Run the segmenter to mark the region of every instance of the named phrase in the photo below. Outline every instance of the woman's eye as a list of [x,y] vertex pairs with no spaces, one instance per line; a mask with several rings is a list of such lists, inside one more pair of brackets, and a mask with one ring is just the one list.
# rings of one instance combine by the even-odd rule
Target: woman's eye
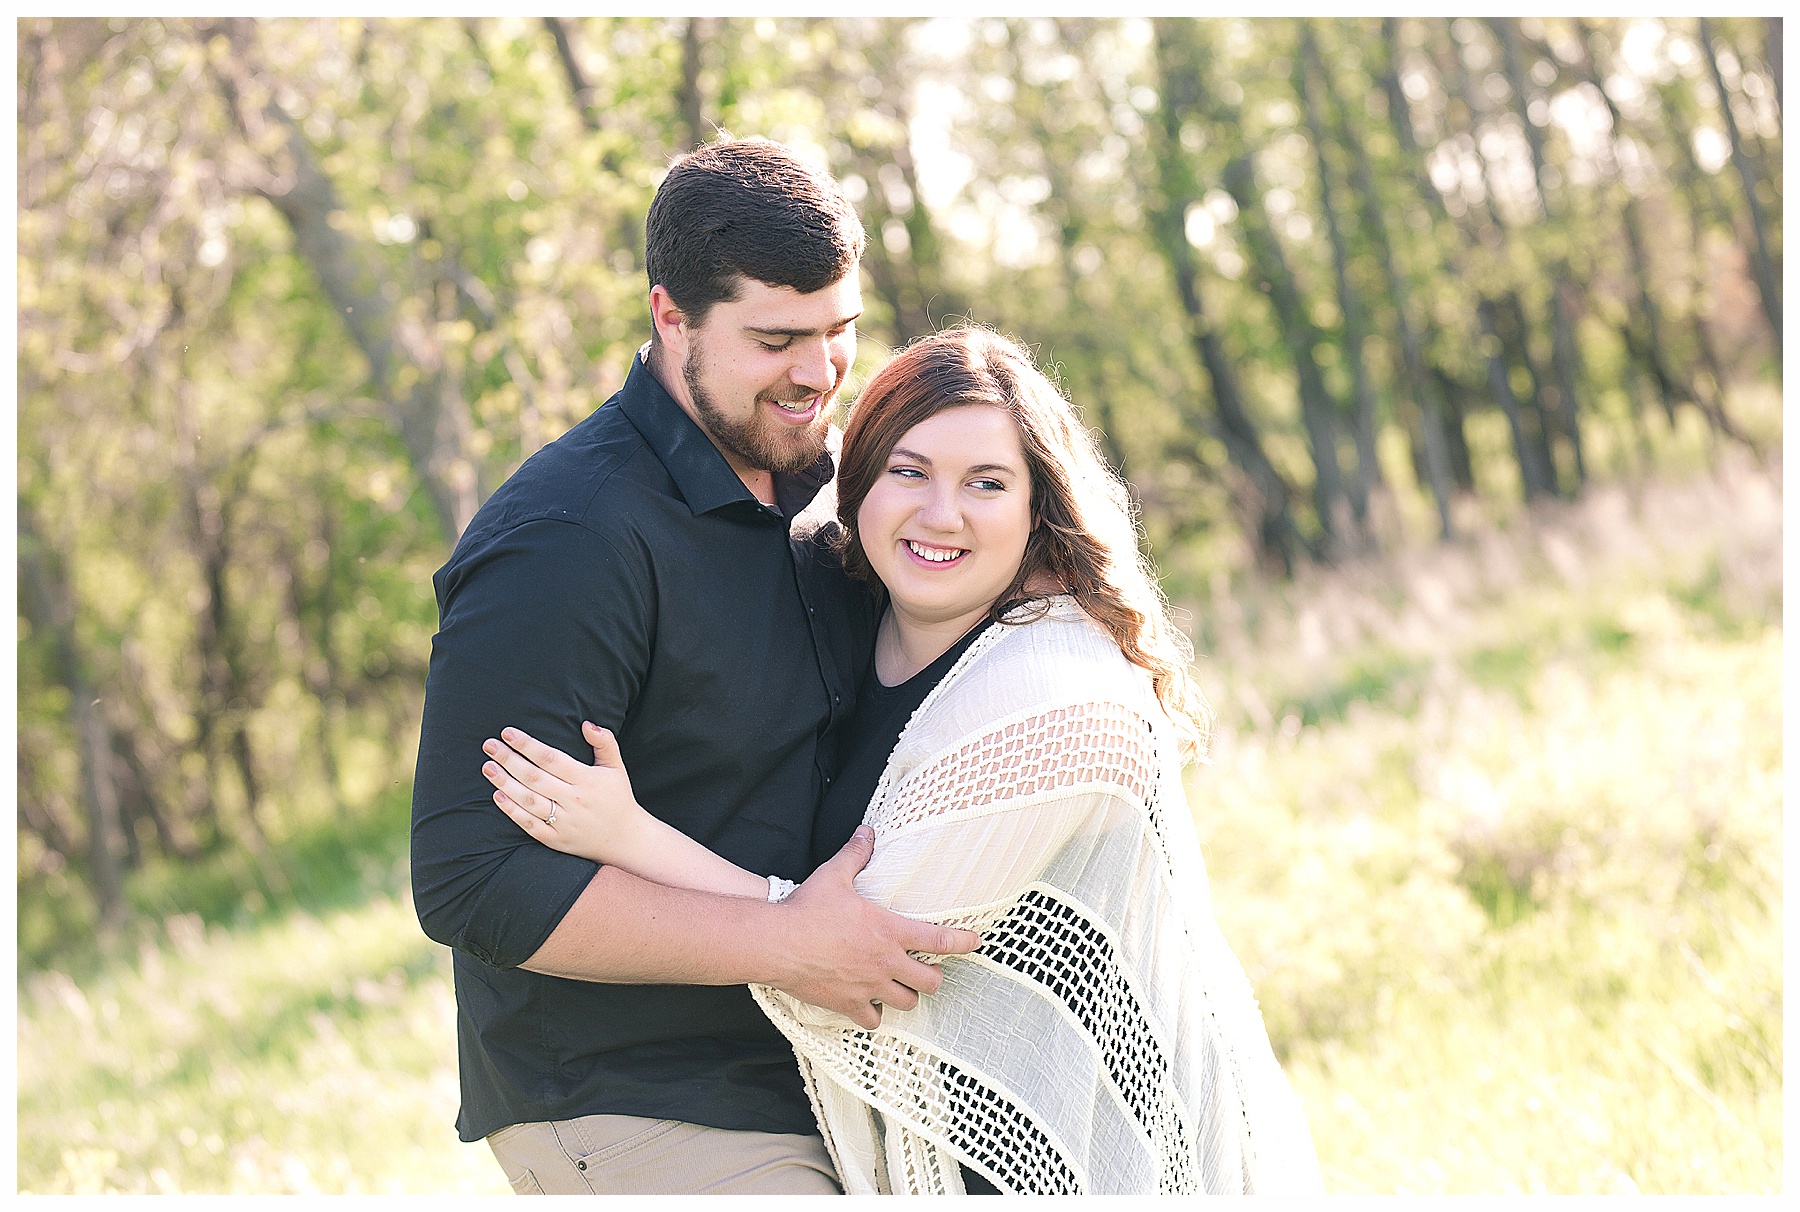
[[890,474],[904,478],[915,479],[924,479],[924,473],[917,468],[906,466],[889,468]]
[[975,489],[982,491],[1005,491],[1005,485],[996,480],[988,478],[982,478],[971,481],[970,486]]

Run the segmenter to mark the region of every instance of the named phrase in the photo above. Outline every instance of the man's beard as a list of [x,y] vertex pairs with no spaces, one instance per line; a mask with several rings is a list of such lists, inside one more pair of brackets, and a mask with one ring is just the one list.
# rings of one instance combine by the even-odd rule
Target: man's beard
[[796,402],[820,393],[792,385],[782,393],[765,392],[758,395],[756,407],[749,417],[741,420],[728,416],[704,389],[699,374],[700,351],[693,348],[682,366],[682,379],[707,432],[718,446],[751,467],[778,473],[794,474],[812,465],[826,449],[829,424],[829,404],[836,388],[823,394],[827,397],[814,421],[803,428],[786,427],[761,412],[761,401]]

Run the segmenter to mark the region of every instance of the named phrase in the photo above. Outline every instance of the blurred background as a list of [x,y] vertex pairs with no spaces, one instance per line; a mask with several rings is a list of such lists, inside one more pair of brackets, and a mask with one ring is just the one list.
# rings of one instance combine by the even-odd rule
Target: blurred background
[[907,340],[965,317],[1020,336],[1065,388],[1129,482],[1221,727],[1190,787],[1221,920],[1252,978],[1336,1192],[1775,1191],[1781,1182],[1781,32],[1778,20],[669,19],[25,20],[18,21],[18,1177],[23,1191],[506,1191],[487,1150],[455,1142],[454,1010],[447,953],[420,935],[407,893],[405,829],[437,569],[478,503],[526,457],[607,399],[647,334],[641,222],[668,158],[724,131],[783,140],[842,180],[870,231],[857,383]]

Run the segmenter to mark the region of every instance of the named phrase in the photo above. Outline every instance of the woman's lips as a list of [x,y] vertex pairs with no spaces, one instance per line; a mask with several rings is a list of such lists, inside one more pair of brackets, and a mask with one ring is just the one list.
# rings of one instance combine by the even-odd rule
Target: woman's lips
[[961,558],[968,553],[968,549],[945,547],[922,543],[912,540],[903,540],[903,545],[916,563],[933,568],[943,568],[959,563]]

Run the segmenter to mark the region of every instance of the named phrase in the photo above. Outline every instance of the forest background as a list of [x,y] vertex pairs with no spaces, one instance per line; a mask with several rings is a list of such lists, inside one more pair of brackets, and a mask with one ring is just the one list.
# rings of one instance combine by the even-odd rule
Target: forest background
[[1192,790],[1222,922],[1251,974],[1337,1190],[1776,1190],[1780,1183],[1781,27],[1758,19],[1243,20],[616,18],[220,21],[24,19],[18,23],[18,726],[19,1186],[33,1190],[496,1190],[492,1161],[454,1142],[455,1054],[446,954],[419,935],[406,893],[407,798],[435,610],[429,580],[480,501],[524,459],[608,398],[645,335],[642,218],[669,157],[725,131],[786,141],[843,180],[870,233],[857,384],[905,341],[965,317],[1022,337],[1075,401],[1132,487],[1165,587],[1190,624],[1220,731]]

